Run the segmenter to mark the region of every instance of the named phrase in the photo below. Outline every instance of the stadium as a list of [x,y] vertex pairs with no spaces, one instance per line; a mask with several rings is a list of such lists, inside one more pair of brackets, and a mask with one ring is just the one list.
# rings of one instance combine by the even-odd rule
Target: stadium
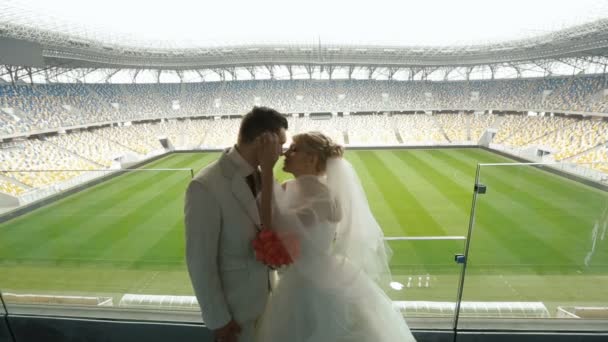
[[[549,32],[499,42],[449,45],[349,44],[337,42],[256,42],[199,46],[139,41],[74,25],[11,1],[0,2],[0,287],[3,322],[0,341],[27,341],[36,337],[20,331],[19,318],[46,317],[200,324],[200,313],[184,263],[183,193],[193,176],[235,143],[241,117],[257,105],[275,108],[288,119],[288,138],[300,132],[321,131],[346,148],[346,156],[359,174],[374,213],[393,252],[391,263],[393,280],[385,289],[421,340],[453,340],[463,331],[485,331],[519,333],[551,332],[546,340],[572,332],[576,337],[593,335],[599,342],[608,332],[608,14]],[[278,162],[276,170],[280,180],[290,179]]]

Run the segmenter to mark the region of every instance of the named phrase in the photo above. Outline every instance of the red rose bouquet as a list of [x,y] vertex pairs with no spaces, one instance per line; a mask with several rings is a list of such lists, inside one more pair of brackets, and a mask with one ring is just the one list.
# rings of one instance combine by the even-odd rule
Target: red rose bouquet
[[299,243],[297,239],[294,235],[286,233],[279,233],[273,230],[263,228],[252,242],[255,254],[257,260],[273,268],[277,268],[288,265],[293,263],[295,258],[297,258],[299,254]]

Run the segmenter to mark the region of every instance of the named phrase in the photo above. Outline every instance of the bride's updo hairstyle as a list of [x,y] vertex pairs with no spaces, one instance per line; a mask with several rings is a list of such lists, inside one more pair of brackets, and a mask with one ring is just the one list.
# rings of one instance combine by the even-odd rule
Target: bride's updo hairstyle
[[316,168],[318,172],[325,172],[328,160],[335,157],[342,157],[345,149],[341,146],[333,142],[330,138],[319,132],[308,132],[306,133],[298,134],[293,136],[293,141],[296,143],[307,152],[316,155],[318,158],[318,162]]

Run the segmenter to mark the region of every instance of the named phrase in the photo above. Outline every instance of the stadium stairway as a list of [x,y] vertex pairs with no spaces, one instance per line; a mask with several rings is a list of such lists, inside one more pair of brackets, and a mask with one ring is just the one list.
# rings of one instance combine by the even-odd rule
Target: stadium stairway
[[12,177],[7,176],[0,174],[0,180],[3,180],[9,183],[11,183],[23,188],[27,190],[32,189],[32,186],[26,184],[21,182],[18,180]]
[[488,130],[492,129],[498,132],[501,126],[505,119],[505,118],[506,117],[502,116],[495,115],[495,119],[493,121],[483,132],[480,137],[478,137],[477,145],[489,147],[489,144],[494,143],[494,138],[496,137],[496,133],[494,134],[489,133]]
[[500,116],[496,115],[496,117],[494,121],[492,122],[488,128],[496,129],[498,131],[503,122],[504,122],[505,118],[504,116]]
[[560,131],[566,130],[570,128],[572,126],[578,123],[579,122],[575,121],[561,128],[558,128],[554,130],[548,131],[546,133],[536,137],[524,143],[523,146],[528,146],[526,145],[532,144],[537,141],[540,140],[545,137]]
[[403,144],[403,140],[401,135],[398,129],[394,129],[396,130],[394,131],[396,139],[399,144]]
[[450,143],[452,142],[450,138],[449,138],[440,122],[439,122],[435,116],[431,115],[430,117],[434,124],[439,130],[448,143]]
[[[525,126],[525,121],[524,123],[522,119],[522,122],[518,125],[507,135],[502,139],[499,141],[494,142],[499,144],[503,143],[509,140],[514,134],[521,130],[522,127]],[[497,126],[497,134],[501,132],[502,129],[507,129],[501,126],[506,119],[504,116],[500,122],[500,126]]]
[[568,162],[575,159],[580,156],[585,154],[590,153],[596,150],[603,148],[606,146],[607,141],[602,142],[597,145],[588,149],[582,151],[578,153],[568,157],[560,160],[560,162]]
[[[551,90],[553,90],[544,100],[544,102],[549,104],[557,102],[559,102],[559,98],[565,93],[567,93],[571,86],[574,81],[575,83],[575,77],[573,76],[566,79],[568,80],[562,84],[559,88],[553,89]],[[555,98],[557,100],[552,100]]]
[[12,114],[7,112],[8,116],[9,115],[13,122],[18,123],[16,122],[26,121],[30,121],[24,119],[28,117],[28,113],[27,113],[21,109],[16,107],[12,107],[13,112]]
[[105,137],[96,133],[95,131],[90,131],[90,133],[98,137],[102,140],[107,140],[112,142],[120,146],[126,150],[130,152],[131,152],[135,153],[139,155],[141,154],[137,151],[136,151],[124,144],[119,141]]
[[197,140],[197,145],[199,146],[203,146],[205,140],[208,134],[208,130],[204,130],[201,135],[201,138],[198,142]]
[[48,140],[45,141],[45,142],[54,146],[58,149],[66,152],[67,153],[72,155],[77,158],[85,160],[90,163],[99,167],[100,168],[106,168],[106,166],[99,163],[93,160],[83,156],[56,143]]
[[466,138],[468,141],[472,141],[473,140],[471,136],[471,125],[474,113],[473,115],[466,115],[465,118],[465,126]]

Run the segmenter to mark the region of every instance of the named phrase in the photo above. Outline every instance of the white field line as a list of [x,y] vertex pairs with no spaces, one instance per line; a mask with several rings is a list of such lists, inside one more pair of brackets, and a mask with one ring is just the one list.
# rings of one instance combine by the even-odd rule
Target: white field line
[[404,240],[466,240],[466,236],[412,236],[410,237],[386,237],[383,239],[387,241]]

